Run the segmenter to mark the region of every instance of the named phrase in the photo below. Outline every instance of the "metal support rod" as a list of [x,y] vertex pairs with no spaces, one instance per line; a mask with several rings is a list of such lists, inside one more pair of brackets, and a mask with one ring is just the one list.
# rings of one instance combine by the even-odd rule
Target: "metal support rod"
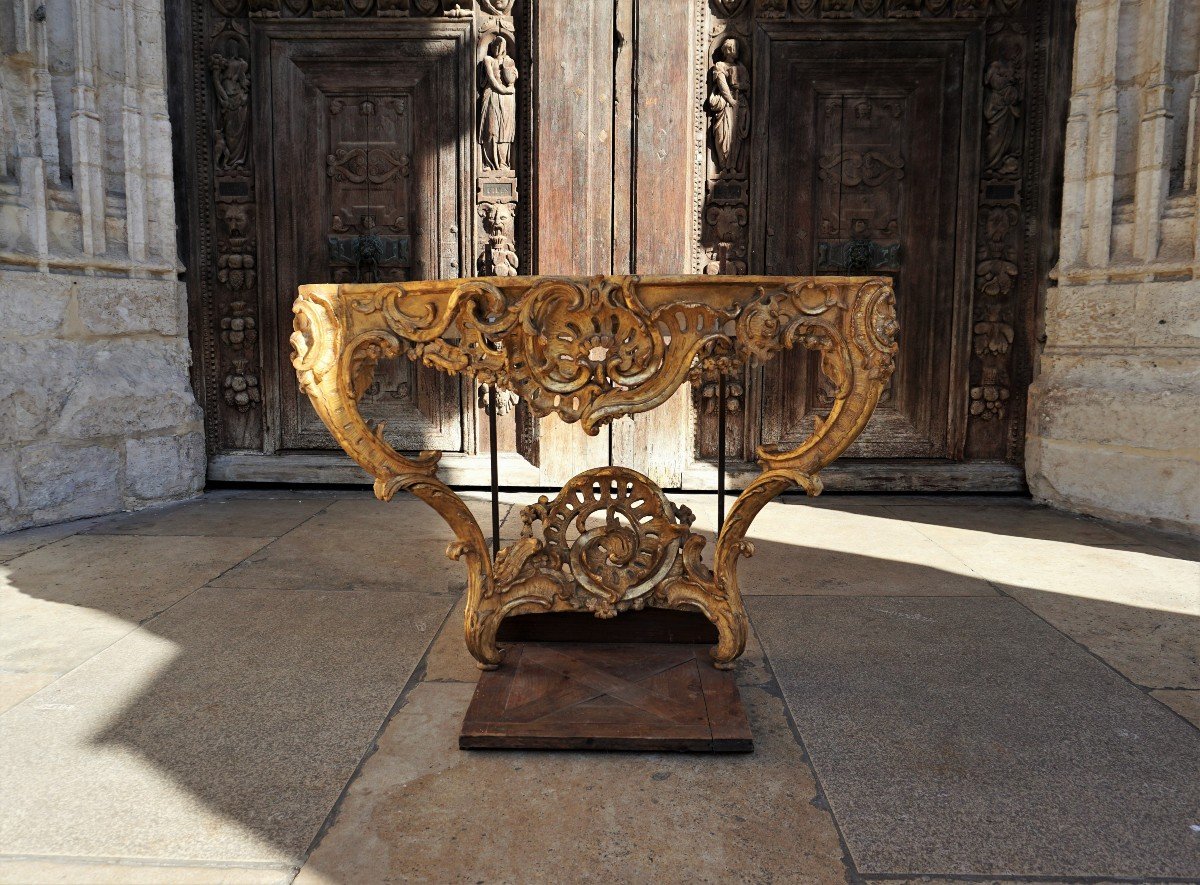
[[488,385],[488,422],[489,426],[491,501],[492,543],[493,560],[498,555],[500,547],[500,528],[498,490],[498,455],[496,393],[495,385]]
[[725,513],[726,436],[726,378],[723,371],[719,374],[718,389],[718,434],[717,445],[718,449],[717,470],[717,529],[718,535],[724,523]]

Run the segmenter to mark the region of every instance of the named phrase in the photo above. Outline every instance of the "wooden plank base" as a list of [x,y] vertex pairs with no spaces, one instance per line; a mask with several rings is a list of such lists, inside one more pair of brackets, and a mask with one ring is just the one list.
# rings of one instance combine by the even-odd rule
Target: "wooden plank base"
[[500,668],[482,673],[465,718],[459,740],[461,749],[535,749],[727,752],[750,752],[753,748],[752,736],[733,673],[713,668],[706,644],[529,642],[509,645]]
[[608,619],[597,618],[591,612],[561,612],[539,613],[511,616],[501,621],[496,640],[504,645],[519,642],[679,643],[712,645],[718,642],[718,630],[708,619],[697,611],[662,609],[648,607],[638,611],[623,612],[620,617]]

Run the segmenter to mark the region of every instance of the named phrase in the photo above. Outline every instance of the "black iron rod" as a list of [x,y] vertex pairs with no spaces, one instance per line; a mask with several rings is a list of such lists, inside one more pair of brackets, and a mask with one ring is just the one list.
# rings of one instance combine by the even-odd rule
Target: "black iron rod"
[[496,394],[495,384],[488,385],[488,422],[489,426],[491,501],[492,543],[493,558],[497,557],[500,547],[500,528],[498,490],[498,456]]
[[718,473],[717,482],[717,530],[719,535],[725,516],[725,484],[726,462],[726,380],[724,372],[720,372],[718,386],[718,437],[717,444],[718,450],[717,469]]

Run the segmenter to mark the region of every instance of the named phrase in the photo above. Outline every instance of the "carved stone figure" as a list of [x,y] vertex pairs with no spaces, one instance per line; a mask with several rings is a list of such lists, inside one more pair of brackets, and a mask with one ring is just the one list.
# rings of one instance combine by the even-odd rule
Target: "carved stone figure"
[[742,172],[744,167],[743,149],[749,132],[749,75],[747,69],[738,59],[738,45],[736,39],[726,38],[720,48],[720,59],[713,64],[710,70],[710,93],[707,104],[711,120],[710,126],[713,158],[718,173],[726,174]]
[[214,163],[217,169],[224,170],[245,167],[249,143],[248,134],[249,90],[248,62],[239,56],[228,57],[213,53],[210,60],[214,91],[217,104],[216,124],[214,128]]
[[986,126],[984,138],[985,168],[992,171],[1003,172],[1015,171],[1014,144],[1021,114],[1019,89],[1013,64],[1006,60],[996,60],[989,65],[985,77],[984,115]]
[[480,65],[480,80],[482,87],[480,100],[478,138],[485,168],[492,170],[512,170],[511,150],[516,128],[516,95],[515,84],[518,74],[515,62],[507,53],[506,40],[501,36],[495,36],[489,44],[487,53]]
[[497,235],[491,238],[489,244],[489,256],[492,275],[500,277],[516,276],[518,272],[519,259],[511,242],[505,236]]
[[514,215],[513,208],[505,204],[485,203],[479,208],[483,219],[483,228],[487,238],[480,264],[482,273],[500,277],[517,276],[519,261],[510,233],[513,225]]

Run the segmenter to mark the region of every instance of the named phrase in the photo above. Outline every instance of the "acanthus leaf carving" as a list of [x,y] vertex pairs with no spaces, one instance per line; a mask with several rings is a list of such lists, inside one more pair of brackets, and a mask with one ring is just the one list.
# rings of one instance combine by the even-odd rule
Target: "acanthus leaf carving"
[[[645,606],[699,610],[716,625],[719,639],[712,653],[715,666],[729,668],[745,646],[747,623],[736,576],[737,561],[754,550],[744,538],[756,513],[777,494],[797,484],[811,494],[820,492],[819,470],[843,452],[863,428],[894,368],[896,326],[894,292],[884,279],[699,277],[490,278],[389,285],[304,285],[294,306],[293,366],[315,409],[344,449],[376,478],[376,495],[386,501],[403,488],[422,498],[441,514],[457,534],[447,554],[468,564],[465,624],[468,648],[485,669],[500,664],[496,632],[503,617],[537,611],[588,611],[601,618]],[[516,392],[535,414],[555,413],[593,428],[614,418],[649,410],[666,401],[690,377],[732,371],[794,345],[815,349],[835,389],[830,413],[801,445],[759,448],[763,473],[737,498],[717,539],[711,568],[702,561],[704,537],[691,531],[691,511],[672,504],[649,478],[622,467],[599,467],[571,479],[554,501],[545,496],[522,511],[523,536],[491,558],[478,523],[463,501],[436,478],[437,451],[409,458],[394,451],[356,407],[378,360],[404,352],[437,368]]]

